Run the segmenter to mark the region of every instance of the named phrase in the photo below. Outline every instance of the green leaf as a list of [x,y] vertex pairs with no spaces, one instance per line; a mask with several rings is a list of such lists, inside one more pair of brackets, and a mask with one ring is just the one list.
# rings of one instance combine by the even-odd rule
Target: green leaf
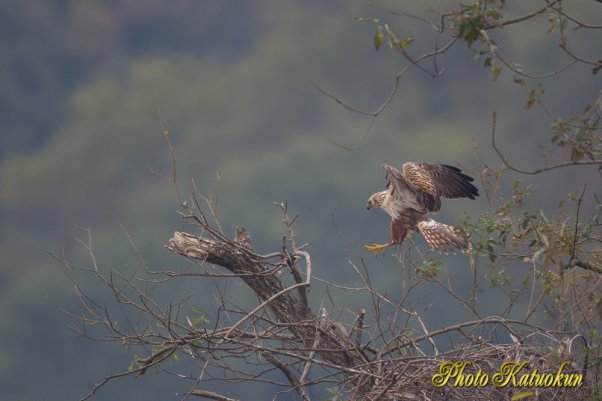
[[511,401],[513,401],[528,397],[534,395],[534,392],[520,392],[512,396]]
[[524,106],[525,109],[528,110],[537,102],[543,93],[543,88],[539,84],[536,88],[532,89],[529,93],[528,98]]
[[486,14],[488,18],[494,19],[495,20],[499,20],[502,18],[502,14],[499,11],[495,10],[488,10]]
[[558,17],[554,16],[551,16],[550,19],[550,26],[546,33],[546,35],[549,35],[554,33],[558,30],[560,26]]
[[379,26],[378,29],[375,34],[373,40],[374,48],[377,50],[379,50],[384,41],[384,35],[382,26]]
[[494,263],[497,257],[497,256],[491,243],[487,243],[486,246],[486,250],[487,248],[489,258],[492,263]]
[[481,37],[483,25],[482,17],[479,15],[471,18],[464,17],[456,26],[457,32],[458,37],[466,41],[469,46]]
[[571,161],[575,161],[580,160],[584,157],[584,153],[583,149],[575,147],[573,147],[571,153]]
[[133,370],[138,368],[141,366],[139,362],[139,357],[136,355],[134,355],[134,357],[132,361],[128,367],[128,372],[132,372]]
[[493,65],[491,69],[491,76],[494,81],[498,78],[502,71],[502,67],[496,63],[496,64]]

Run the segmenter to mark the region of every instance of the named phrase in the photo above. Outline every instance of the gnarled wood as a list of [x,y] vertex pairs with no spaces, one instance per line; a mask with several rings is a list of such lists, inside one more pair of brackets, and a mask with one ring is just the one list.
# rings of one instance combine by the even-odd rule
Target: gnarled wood
[[[237,235],[233,241],[225,241],[220,238],[210,239],[182,232],[175,232],[167,247],[174,252],[196,261],[205,262],[221,266],[240,277],[274,315],[278,323],[284,324],[294,337],[308,349],[312,350],[325,361],[350,375],[370,376],[370,366],[368,358],[361,352],[357,345],[340,331],[332,330],[310,311],[305,298],[290,290],[309,286],[309,279],[286,288],[273,268],[265,264],[265,259],[252,250],[249,232],[244,229],[237,229]],[[308,255],[304,252],[293,252],[293,257],[303,257],[306,263],[310,263]],[[283,253],[283,259],[291,256]],[[253,310],[250,315],[257,312]],[[365,385],[370,385],[368,380]]]

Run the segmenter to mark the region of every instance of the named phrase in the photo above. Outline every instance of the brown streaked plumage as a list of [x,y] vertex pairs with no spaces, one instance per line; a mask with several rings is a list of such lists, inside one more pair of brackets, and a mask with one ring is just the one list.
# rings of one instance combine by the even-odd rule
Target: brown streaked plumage
[[388,182],[386,190],[375,193],[369,198],[367,208],[379,207],[392,217],[390,243],[381,245],[375,244],[364,248],[376,252],[392,245],[400,245],[411,230],[419,230],[429,246],[437,251],[446,253],[455,249],[459,249],[464,253],[470,253],[472,249],[469,236],[462,230],[449,225],[440,223],[428,217],[428,212],[436,212],[440,210],[442,196],[450,199],[465,198],[475,199],[479,195],[478,190],[472,183],[473,178],[461,172],[460,168],[441,164],[406,162],[401,171],[384,163],[382,167],[385,171]]

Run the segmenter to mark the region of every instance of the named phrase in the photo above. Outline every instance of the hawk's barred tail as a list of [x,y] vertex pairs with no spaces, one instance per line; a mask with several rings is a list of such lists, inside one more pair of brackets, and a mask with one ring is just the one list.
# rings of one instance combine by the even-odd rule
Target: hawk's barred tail
[[470,254],[472,251],[472,247],[469,236],[464,230],[452,226],[437,222],[431,219],[429,219],[418,222],[417,227],[425,239],[429,247],[442,253],[453,252],[455,248],[459,249],[465,254]]

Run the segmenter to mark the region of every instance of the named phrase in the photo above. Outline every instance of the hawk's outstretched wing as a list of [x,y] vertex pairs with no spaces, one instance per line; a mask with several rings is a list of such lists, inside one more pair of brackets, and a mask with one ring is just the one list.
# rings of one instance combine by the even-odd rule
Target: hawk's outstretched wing
[[459,168],[452,166],[439,164],[407,162],[403,166],[403,175],[409,183],[420,191],[424,192],[427,196],[425,197],[429,211],[438,211],[441,206],[440,197],[445,197],[451,199],[461,198],[466,197],[472,199],[479,195],[478,190],[472,183],[473,178],[461,172]]
[[388,206],[394,208],[398,218],[407,208],[423,213],[427,213],[428,210],[425,206],[424,200],[420,189],[415,187],[412,183],[407,180],[402,172],[391,166],[384,164],[382,166],[386,173],[387,185],[390,196],[390,201]]

